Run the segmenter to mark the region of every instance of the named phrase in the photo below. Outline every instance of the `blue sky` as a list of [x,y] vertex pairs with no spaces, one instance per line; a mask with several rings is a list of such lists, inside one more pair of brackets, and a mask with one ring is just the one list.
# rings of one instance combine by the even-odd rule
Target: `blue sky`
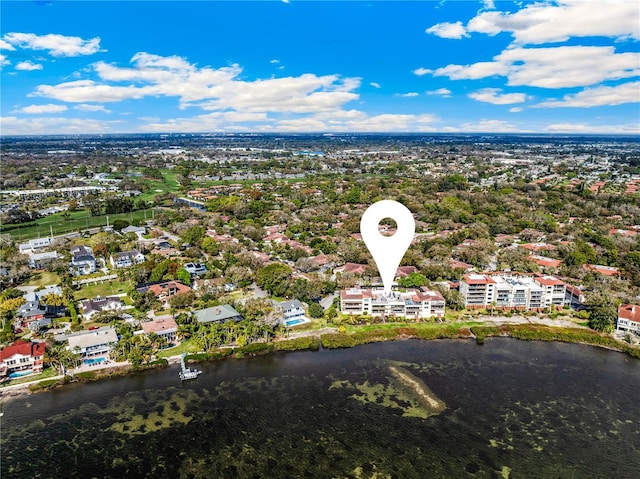
[[567,0],[538,2],[464,1],[362,1],[348,2],[272,1],[182,2],[4,1],[0,4],[1,135],[144,132],[476,132],[599,133],[640,134],[640,3],[634,0],[608,1]]

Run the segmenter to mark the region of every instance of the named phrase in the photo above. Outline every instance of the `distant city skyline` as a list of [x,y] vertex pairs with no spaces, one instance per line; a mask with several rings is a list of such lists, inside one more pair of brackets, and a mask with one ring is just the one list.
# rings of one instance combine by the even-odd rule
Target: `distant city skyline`
[[565,0],[540,2],[462,1],[401,1],[275,1],[193,2],[149,1],[142,2],[2,1],[0,22],[1,110],[0,135],[122,133],[221,132],[435,132],[640,134],[640,4],[634,0],[606,1]]

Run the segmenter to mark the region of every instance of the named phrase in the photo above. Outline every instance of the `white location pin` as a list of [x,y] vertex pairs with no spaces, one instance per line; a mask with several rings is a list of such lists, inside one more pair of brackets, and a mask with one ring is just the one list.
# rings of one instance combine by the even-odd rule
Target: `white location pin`
[[[385,293],[390,293],[393,281],[398,267],[402,259],[413,239],[415,231],[415,222],[410,210],[400,203],[392,200],[382,200],[371,205],[364,213],[361,219],[360,226],[361,235],[375,262],[383,282]],[[395,220],[397,227],[396,233],[391,236],[384,236],[377,227],[382,219],[389,218]]]

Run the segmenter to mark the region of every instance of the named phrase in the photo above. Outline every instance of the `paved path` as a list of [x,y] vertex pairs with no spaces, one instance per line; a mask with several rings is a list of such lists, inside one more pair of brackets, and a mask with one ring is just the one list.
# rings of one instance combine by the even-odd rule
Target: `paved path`
[[76,281],[73,282],[73,285],[83,285],[92,283],[96,283],[102,281],[110,281],[118,278],[117,274],[109,274],[111,275],[106,275],[98,277],[88,278]]

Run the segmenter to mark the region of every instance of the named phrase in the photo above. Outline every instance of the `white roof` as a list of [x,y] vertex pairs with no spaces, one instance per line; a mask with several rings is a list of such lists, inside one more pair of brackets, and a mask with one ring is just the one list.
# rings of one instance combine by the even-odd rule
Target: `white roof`
[[102,330],[89,331],[85,334],[74,336],[68,338],[69,344],[69,348],[72,352],[76,347],[82,350],[88,347],[117,342],[118,338],[115,329],[100,329]]

